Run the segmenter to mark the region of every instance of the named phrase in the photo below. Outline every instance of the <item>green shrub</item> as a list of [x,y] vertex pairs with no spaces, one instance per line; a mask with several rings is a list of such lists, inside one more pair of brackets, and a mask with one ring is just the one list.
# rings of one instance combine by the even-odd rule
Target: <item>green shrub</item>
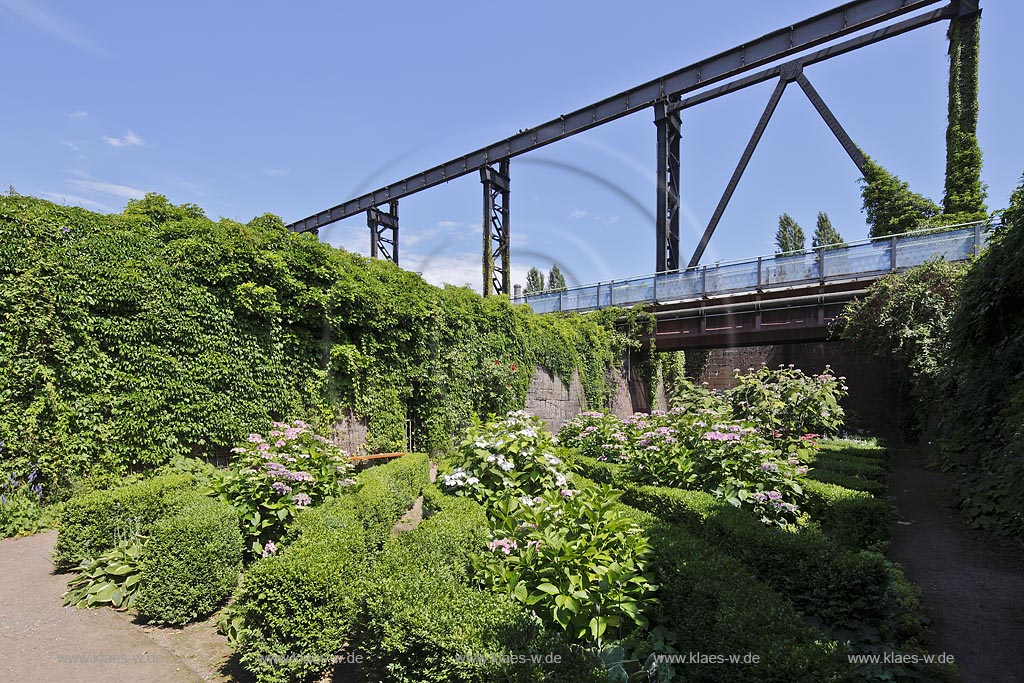
[[353,495],[358,502],[357,512],[364,526],[366,540],[371,549],[379,549],[390,535],[396,519],[401,516],[429,482],[430,461],[425,454],[408,454],[386,464],[375,466],[361,473],[358,478],[358,487]]
[[237,587],[242,560],[243,542],[235,512],[229,506],[196,492],[187,498],[180,510],[153,523],[149,529],[142,556],[140,589],[135,605],[141,615],[167,624],[182,625],[212,613]]
[[239,647],[243,664],[261,683],[305,680],[323,672],[349,639],[362,603],[367,578],[377,551],[399,515],[407,509],[428,479],[429,463],[423,454],[406,456],[360,473],[355,489],[297,515],[289,532],[290,543],[279,553],[254,563],[247,573],[236,604]]
[[[367,680],[401,683],[455,681],[573,681],[598,683],[607,679],[597,658],[568,648],[549,633],[523,609],[505,596],[472,588],[469,555],[487,544],[489,525],[482,507],[467,499],[451,497],[442,503],[434,492],[426,494],[442,507],[417,527],[389,542],[375,566],[366,601],[365,612],[356,631],[355,650],[363,656],[363,673]],[[560,657],[560,663],[511,662],[511,656],[551,653]],[[473,656],[494,659],[472,661]]]
[[836,485],[813,480],[805,483],[806,509],[813,519],[819,523],[826,534],[835,541],[852,547],[876,549],[884,546],[889,540],[889,507],[886,502],[864,491],[852,490]]
[[715,544],[725,553],[743,562],[757,577],[788,597],[800,611],[817,615],[832,626],[853,626],[864,623],[877,627],[881,625],[885,615],[883,601],[887,583],[885,563],[880,556],[838,548],[823,535],[808,527],[795,532],[763,525],[746,513],[720,502],[704,492],[630,485],[625,488],[624,501],[669,521],[680,523]]
[[875,496],[884,496],[888,490],[888,486],[885,482],[853,474],[843,473],[820,467],[814,467],[810,471],[808,476],[810,480],[831,484],[854,490],[863,491]]
[[574,642],[600,643],[615,634],[648,628],[647,614],[654,603],[654,578],[649,569],[650,544],[633,519],[617,501],[621,493],[606,485],[586,484],[577,489],[552,490],[538,497],[509,497],[494,501],[486,510],[491,521],[493,538],[485,552],[472,557],[479,576],[487,587],[527,606],[552,628],[563,628],[567,639]]
[[836,377],[828,365],[820,375],[808,376],[791,365],[774,370],[764,367],[745,373],[737,373],[738,384],[727,393],[735,418],[751,421],[762,429],[791,437],[812,433],[818,434],[833,433],[843,425],[844,411],[839,401],[848,394],[844,377]]
[[299,514],[297,521],[302,527],[299,537],[278,554],[256,562],[247,572],[236,606],[243,623],[238,634],[242,665],[262,683],[309,680],[330,667],[334,657],[348,640],[361,604],[362,582],[368,570],[369,557],[362,524],[351,500],[343,497]]
[[[8,474],[7,479],[0,484],[0,538],[31,534],[41,530],[46,523],[45,509],[41,503],[43,496],[43,486],[36,480],[38,473],[34,468],[24,480],[20,480],[12,474]],[[2,444],[0,444],[0,454],[2,454]]]
[[787,600],[761,582],[744,565],[682,528],[634,510],[652,541],[654,552],[652,564],[659,581],[659,605],[653,620],[676,635],[675,651],[680,654],[701,653],[706,655],[753,654],[760,658],[757,664],[718,664],[678,663],[671,666],[684,681],[715,683],[724,680],[742,682],[817,683],[842,680],[847,670],[843,649],[824,634],[808,626]]
[[192,487],[193,481],[188,475],[169,474],[155,477],[112,490],[92,492],[72,498],[65,503],[60,516],[59,531],[55,549],[55,564],[60,571],[70,569],[87,557],[96,555],[115,546],[119,541],[147,530],[154,521],[176,509],[180,504],[181,494]]

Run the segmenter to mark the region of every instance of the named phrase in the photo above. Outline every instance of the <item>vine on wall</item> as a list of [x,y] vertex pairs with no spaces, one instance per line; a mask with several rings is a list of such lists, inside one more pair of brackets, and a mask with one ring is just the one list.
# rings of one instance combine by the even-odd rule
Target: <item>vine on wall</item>
[[27,473],[33,464],[51,482],[91,472],[122,472],[155,466],[175,455],[221,453],[248,433],[262,431],[269,420],[301,418],[325,427],[346,407],[368,418],[370,450],[403,450],[407,418],[414,421],[419,448],[443,449],[473,414],[521,409],[535,366],[541,363],[566,380],[578,369],[589,405],[604,406],[610,394],[604,371],[616,363],[626,341],[614,328],[614,311],[593,315],[538,316],[500,296],[484,298],[462,287],[437,288],[388,262],[363,258],[286,230],[280,218],[266,214],[244,224],[225,219],[211,221],[196,206],[174,206],[158,194],[130,202],[123,214],[103,215],[19,195],[0,198],[0,438],[4,451],[3,472]]

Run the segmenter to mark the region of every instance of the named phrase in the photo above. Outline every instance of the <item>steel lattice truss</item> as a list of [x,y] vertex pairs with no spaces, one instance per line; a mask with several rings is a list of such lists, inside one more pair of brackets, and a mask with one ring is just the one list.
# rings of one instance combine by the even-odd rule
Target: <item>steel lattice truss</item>
[[936,9],[941,0],[855,0],[688,66],[495,143],[290,224],[290,231],[315,232],[325,225],[365,212],[371,235],[371,255],[398,262],[399,231],[398,199],[479,170],[483,188],[483,292],[508,293],[510,288],[509,217],[509,159],[638,111],[654,108],[657,133],[656,268],[659,273],[680,269],[679,211],[680,205],[680,111],[765,81],[778,81],[763,113],[687,266],[697,266],[788,84],[796,82],[859,169],[864,170],[865,158],[805,75],[803,68],[931,24],[980,11],[979,0],[952,0]]

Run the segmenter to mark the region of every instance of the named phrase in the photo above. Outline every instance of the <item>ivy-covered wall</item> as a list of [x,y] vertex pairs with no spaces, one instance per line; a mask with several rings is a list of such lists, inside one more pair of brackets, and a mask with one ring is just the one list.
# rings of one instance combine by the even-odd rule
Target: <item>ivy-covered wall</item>
[[313,236],[290,234],[276,216],[264,215],[247,223],[207,219],[197,206],[173,206],[157,194],[130,203],[122,214],[104,215],[22,196],[0,197],[0,437],[3,471],[26,474],[34,463],[51,482],[94,471],[118,472],[155,466],[176,454],[221,453],[250,431],[261,431],[271,419],[302,418],[326,427],[344,407],[368,418],[371,450],[403,449],[407,417],[415,423],[419,448],[443,449],[472,415],[520,408],[537,364],[566,379],[577,371],[590,406],[605,405],[611,393],[605,371],[617,363],[626,339],[614,331],[614,310],[588,316],[537,316],[501,297],[482,298],[466,288],[437,288],[387,262],[369,259],[321,244]]
[[985,200],[986,193],[981,181],[982,154],[977,136],[981,11],[977,11],[952,19],[949,29],[949,60],[948,115],[946,138],[946,171],[943,210],[944,214],[982,214],[986,211]]

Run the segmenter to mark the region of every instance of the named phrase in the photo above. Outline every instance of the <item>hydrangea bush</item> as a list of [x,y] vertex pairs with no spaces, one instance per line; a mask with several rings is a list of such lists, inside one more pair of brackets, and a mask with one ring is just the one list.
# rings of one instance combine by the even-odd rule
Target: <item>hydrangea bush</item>
[[774,438],[770,432],[749,422],[738,422],[729,417],[728,405],[703,401],[695,411],[676,406],[669,412],[639,413],[621,420],[614,416],[584,413],[565,425],[558,435],[562,444],[598,459],[622,464],[627,477],[636,483],[704,490],[735,506],[750,509],[766,523],[784,526],[797,521],[803,496],[802,482],[808,470],[804,464],[814,444],[810,441],[798,439],[793,443]]
[[843,376],[837,377],[828,365],[821,374],[809,376],[793,366],[781,366],[774,371],[765,366],[745,373],[735,370],[738,384],[727,393],[735,418],[751,421],[772,434],[784,438],[791,438],[810,433],[820,434],[833,433],[841,427],[845,416],[839,401],[849,393]]
[[580,489],[551,490],[537,496],[506,497],[495,502],[489,510],[493,537],[486,552],[473,558],[474,563],[485,585],[522,603],[538,614],[545,623],[559,625],[573,641],[593,640],[599,643],[607,635],[620,637],[636,628],[646,629],[649,624],[643,612],[654,603],[653,577],[646,570],[652,552],[649,542],[633,519],[616,502],[620,494],[606,486],[588,486]]
[[567,480],[562,461],[556,454],[556,443],[542,421],[521,411],[512,411],[504,418],[484,422],[477,421],[467,428],[465,438],[451,458],[454,469],[442,479],[444,489],[450,494],[469,496],[481,503],[503,495],[537,495],[549,490],[566,488]]
[[234,456],[227,471],[216,476],[212,483],[213,493],[238,511],[249,557],[264,557],[276,553],[288,524],[299,509],[320,503],[355,482],[349,476],[353,468],[345,453],[317,434],[304,421],[291,423],[275,422],[267,436],[252,432],[244,443],[232,449]]

